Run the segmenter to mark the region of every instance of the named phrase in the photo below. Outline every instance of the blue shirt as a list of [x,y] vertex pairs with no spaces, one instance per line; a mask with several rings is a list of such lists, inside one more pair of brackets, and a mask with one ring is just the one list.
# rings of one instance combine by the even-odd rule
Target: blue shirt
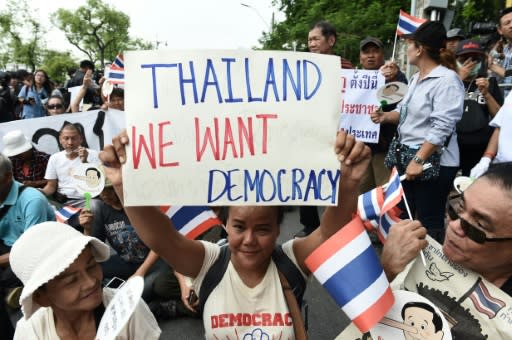
[[396,111],[400,112],[400,122],[398,128],[401,143],[413,148],[420,148],[425,141],[438,146],[440,150],[451,135],[449,144],[442,153],[441,160],[441,166],[459,166],[459,151],[455,129],[455,125],[462,118],[464,99],[464,86],[457,73],[439,64],[425,78],[418,82],[419,73],[413,74],[407,94],[397,107]]
[[29,187],[25,188],[22,193],[18,195],[19,188],[22,184],[13,180],[9,193],[4,202],[0,205],[0,209],[6,206],[11,206],[6,214],[0,221],[0,237],[7,246],[12,246],[16,240],[20,237],[22,233],[32,226],[39,223],[47,221],[55,221],[55,215],[45,196],[39,190]]
[[[506,70],[512,68],[512,47],[510,43],[508,43],[503,46],[503,50],[504,58],[499,64]],[[508,76],[503,78],[499,77],[498,80],[499,81],[504,84],[512,84],[512,76]],[[504,90],[504,95],[505,97],[510,93],[511,89],[510,87],[505,87]]]
[[49,96],[49,95],[44,87],[38,92],[34,86],[28,87],[24,86],[18,95],[18,98],[26,99],[33,98],[35,101],[34,105],[26,104],[23,105],[22,117],[23,119],[43,117],[46,116],[46,111],[44,106]]

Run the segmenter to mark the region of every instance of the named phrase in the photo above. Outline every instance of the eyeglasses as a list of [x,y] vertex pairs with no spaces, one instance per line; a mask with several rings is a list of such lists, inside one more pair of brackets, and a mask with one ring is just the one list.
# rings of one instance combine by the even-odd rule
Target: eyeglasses
[[[450,202],[448,206],[448,215],[451,220],[455,220],[459,219],[461,227],[467,237],[475,242],[479,244],[483,244],[486,242],[498,242],[511,241],[512,237],[496,237],[490,238],[486,235],[484,231],[476,227],[460,216],[455,207]],[[458,210],[461,211],[460,207]]]
[[61,104],[52,104],[54,105],[50,105],[46,106],[49,107],[47,108],[52,110],[55,109],[62,109],[63,107],[63,105]]

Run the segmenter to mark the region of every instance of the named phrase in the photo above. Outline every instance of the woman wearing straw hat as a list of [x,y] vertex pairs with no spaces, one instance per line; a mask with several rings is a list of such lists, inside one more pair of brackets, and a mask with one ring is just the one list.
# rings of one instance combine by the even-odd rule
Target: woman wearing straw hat
[[[390,168],[396,166],[399,172],[407,175],[407,180],[402,183],[412,214],[409,218],[417,217],[433,237],[442,242],[444,238],[444,216],[447,197],[459,165],[459,151],[455,126],[462,116],[464,99],[464,87],[455,70],[456,64],[453,53],[445,49],[446,30],[440,22],[426,21],[414,33],[404,36],[407,40],[407,57],[409,62],[420,70],[411,79],[407,94],[394,111],[386,112],[373,112],[371,116],[373,123],[398,123],[397,134],[391,143],[384,163]],[[423,170],[423,165],[428,163],[433,166],[429,169]]]
[[[114,290],[101,287],[102,273],[99,263],[109,258],[109,247],[98,239],[84,235],[67,225],[56,222],[45,222],[34,226],[22,235],[12,247],[10,257],[12,269],[24,285],[20,300],[24,317],[17,324],[15,339],[94,339],[103,313],[114,294]],[[115,339],[158,339],[160,330],[153,316],[144,302],[140,301],[129,321]]]

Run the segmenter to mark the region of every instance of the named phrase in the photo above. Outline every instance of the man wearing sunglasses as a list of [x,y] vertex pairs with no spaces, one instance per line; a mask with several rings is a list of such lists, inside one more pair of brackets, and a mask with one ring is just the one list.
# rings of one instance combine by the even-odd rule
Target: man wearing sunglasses
[[[512,162],[495,165],[470,186],[457,201],[452,201],[448,210],[446,234],[443,246],[443,252],[449,260],[477,273],[512,297]],[[418,221],[406,220],[392,226],[383,250],[381,259],[389,279],[392,279],[405,268],[408,263],[417,256],[420,250],[428,245],[425,239],[426,231]]]
[[48,101],[46,106],[49,117],[50,116],[52,116],[60,114],[65,113],[66,109],[64,105],[64,100],[61,96],[53,95],[48,99]]

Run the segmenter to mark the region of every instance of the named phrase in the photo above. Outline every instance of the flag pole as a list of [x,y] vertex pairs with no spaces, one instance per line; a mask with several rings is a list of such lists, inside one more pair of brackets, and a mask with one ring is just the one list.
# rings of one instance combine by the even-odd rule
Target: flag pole
[[397,26],[397,30],[395,32],[394,42],[392,54],[391,59],[392,62],[394,62],[395,58],[395,53],[396,49],[397,39],[398,33],[397,35],[398,28],[398,24]]

